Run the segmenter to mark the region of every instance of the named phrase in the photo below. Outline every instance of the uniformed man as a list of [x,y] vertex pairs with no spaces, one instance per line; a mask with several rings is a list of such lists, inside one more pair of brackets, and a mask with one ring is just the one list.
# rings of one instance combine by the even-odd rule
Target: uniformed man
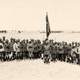
[[29,41],[27,45],[27,49],[29,54],[28,54],[30,59],[31,59],[35,56],[33,55],[34,47],[34,41]]
[[10,41],[9,45],[10,47],[10,51],[12,55],[11,60],[14,60],[16,57],[15,52],[13,48],[14,42],[15,44],[15,39],[11,38]]
[[25,40],[22,40],[20,43],[20,59],[26,59],[28,57],[27,48],[27,42],[26,44]]
[[10,49],[9,40],[6,40],[4,44],[5,55],[5,59],[6,61],[10,61],[10,59],[9,55],[11,54]]
[[44,52],[43,57],[44,63],[49,63],[51,59],[50,46],[49,42],[47,41],[49,40],[47,40],[44,46]]
[[3,42],[0,38],[0,59],[1,61],[5,61],[5,54]]
[[18,40],[17,39],[13,45],[13,49],[15,53],[16,57],[16,59],[20,59],[20,41]]

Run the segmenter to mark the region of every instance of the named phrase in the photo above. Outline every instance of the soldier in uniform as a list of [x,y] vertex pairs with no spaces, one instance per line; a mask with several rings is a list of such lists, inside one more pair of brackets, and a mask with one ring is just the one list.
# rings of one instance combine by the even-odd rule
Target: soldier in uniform
[[59,52],[58,47],[59,49],[59,43],[55,42],[54,45],[54,53],[57,61],[58,59],[59,61]]
[[13,45],[13,49],[15,53],[16,57],[16,59],[20,59],[20,41],[18,40],[17,39]]
[[0,39],[0,59],[1,61],[5,61],[5,54],[3,41]]
[[48,39],[44,45],[44,52],[43,57],[44,63],[49,63],[51,58],[50,47],[50,43],[49,45]]
[[78,46],[77,49],[77,54],[78,64],[80,64],[80,46]]
[[31,59],[35,56],[33,54],[34,48],[34,41],[29,41],[27,45],[27,49],[29,58]]
[[77,47],[76,47],[72,49],[71,52],[72,59],[72,63],[78,63],[77,55],[78,51],[77,53]]
[[53,40],[50,40],[49,45],[50,43],[50,51],[51,57],[51,61],[54,61],[55,63],[56,59],[56,52],[55,47],[55,43],[53,43]]
[[67,61],[68,52],[67,48],[68,50],[68,46],[67,42],[64,42],[63,44],[64,56],[64,61]]
[[40,58],[42,46],[40,41],[38,40],[37,39],[34,43],[34,58]]
[[15,44],[15,39],[11,38],[10,41],[10,43],[9,43],[11,55],[12,55],[11,60],[14,60],[16,57],[15,52],[13,48],[14,42]]
[[6,40],[4,44],[5,57],[6,62],[7,61],[10,61],[11,60],[9,56],[11,54],[10,49],[9,40]]
[[27,53],[28,55],[27,50],[27,42],[26,44],[25,40],[22,40],[20,43],[20,59],[24,59],[28,57],[28,56]]

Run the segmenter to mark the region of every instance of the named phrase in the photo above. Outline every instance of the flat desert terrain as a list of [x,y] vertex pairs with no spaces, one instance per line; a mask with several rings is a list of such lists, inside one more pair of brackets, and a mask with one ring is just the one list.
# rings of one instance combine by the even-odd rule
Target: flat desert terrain
[[18,61],[4,62],[0,62],[0,80],[80,80],[80,66],[75,64],[66,63],[64,62],[60,62],[58,61],[54,63],[54,62],[49,63],[51,64],[44,64],[42,60],[38,59],[36,60],[26,60]]

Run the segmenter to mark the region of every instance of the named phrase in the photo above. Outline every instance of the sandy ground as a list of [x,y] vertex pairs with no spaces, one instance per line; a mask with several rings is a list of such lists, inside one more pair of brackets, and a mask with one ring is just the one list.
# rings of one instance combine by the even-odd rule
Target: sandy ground
[[62,62],[58,62],[60,61],[54,63],[52,62],[49,64],[44,64],[43,61],[39,60],[24,60],[26,61],[22,60],[24,61],[19,61],[5,62],[1,63],[3,62],[0,62],[0,80],[80,80],[80,67],[79,65],[71,64]]

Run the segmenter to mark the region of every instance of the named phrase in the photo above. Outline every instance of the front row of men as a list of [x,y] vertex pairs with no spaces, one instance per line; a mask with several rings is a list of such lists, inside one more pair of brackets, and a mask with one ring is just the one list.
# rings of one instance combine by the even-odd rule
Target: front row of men
[[0,38],[0,60],[3,61],[9,61],[13,60],[17,59],[16,60],[26,59],[30,58],[29,59],[39,58],[43,59],[44,63],[49,63],[51,61],[56,61],[58,60],[67,62],[80,64],[80,43],[74,42],[70,43],[64,42],[55,42],[52,40],[46,40],[42,42],[39,40],[32,40],[34,39],[30,40],[25,40],[19,41],[21,40],[11,39],[10,41],[8,40],[1,40]]

